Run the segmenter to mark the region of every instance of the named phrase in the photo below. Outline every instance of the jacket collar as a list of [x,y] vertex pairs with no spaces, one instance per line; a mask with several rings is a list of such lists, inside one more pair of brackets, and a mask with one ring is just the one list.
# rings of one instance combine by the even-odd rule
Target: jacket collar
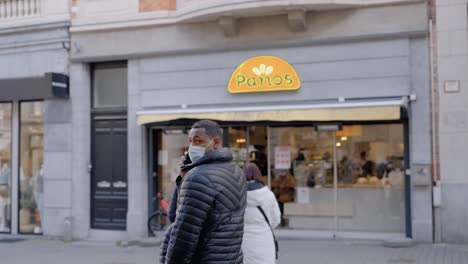
[[248,183],[247,181],[247,189],[248,191],[252,191],[260,189],[264,187],[264,185],[258,182],[253,181],[249,181]]
[[221,149],[216,149],[206,154],[198,161],[194,163],[187,165],[183,167],[183,170],[187,171],[195,167],[206,164],[224,162],[230,162],[233,160],[233,156],[231,151],[227,148],[219,148]]

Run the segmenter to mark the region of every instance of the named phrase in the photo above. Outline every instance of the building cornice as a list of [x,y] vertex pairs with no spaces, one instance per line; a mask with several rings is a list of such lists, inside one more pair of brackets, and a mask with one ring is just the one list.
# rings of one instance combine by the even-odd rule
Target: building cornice
[[286,14],[293,8],[302,8],[307,11],[319,11],[352,8],[361,8],[377,6],[409,4],[427,2],[427,0],[319,0],[214,0],[209,0],[201,2],[184,4],[183,0],[176,11],[164,11],[121,15],[117,18],[114,16],[109,16],[78,18],[73,20],[71,30],[72,33],[112,30],[116,29],[148,27],[180,23],[202,22],[215,21],[224,16],[229,16],[238,18],[245,17],[256,17],[270,15]]
[[135,53],[135,52],[124,54],[108,56],[81,56],[80,54],[70,53],[70,61],[75,63],[88,62],[94,62],[114,60],[123,60],[138,59],[157,56],[170,56],[206,53],[210,53],[228,51],[237,51],[257,49],[282,48],[287,47],[287,48],[304,46],[325,45],[329,44],[346,43],[400,39],[427,38],[430,32],[422,30],[423,31],[413,31],[394,33],[388,33],[340,37],[336,37],[315,39],[302,39],[279,41],[273,43],[261,42],[257,42],[246,44],[237,44],[213,46],[206,48],[171,50],[147,52],[149,51]]
[[34,31],[49,30],[59,28],[69,27],[71,23],[70,22],[70,15],[59,15],[57,16],[39,17],[17,20],[7,21],[9,22],[3,21],[0,22],[0,35],[8,34],[25,33]]

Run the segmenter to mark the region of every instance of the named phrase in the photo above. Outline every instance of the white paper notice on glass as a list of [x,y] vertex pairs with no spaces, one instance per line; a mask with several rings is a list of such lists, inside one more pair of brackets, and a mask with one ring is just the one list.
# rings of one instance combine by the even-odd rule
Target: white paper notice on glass
[[168,165],[168,151],[166,150],[159,150],[158,155],[158,161],[159,165],[164,166]]
[[310,202],[309,199],[309,188],[307,187],[298,187],[297,190],[297,202],[300,204],[308,204]]
[[289,146],[278,146],[274,148],[275,158],[275,169],[290,169],[291,165],[291,147]]

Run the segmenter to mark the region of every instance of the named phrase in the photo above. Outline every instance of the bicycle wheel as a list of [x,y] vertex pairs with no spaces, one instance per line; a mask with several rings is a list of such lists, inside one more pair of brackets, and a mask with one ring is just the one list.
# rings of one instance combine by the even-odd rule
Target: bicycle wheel
[[154,213],[149,217],[147,225],[148,225],[148,230],[149,230],[151,234],[155,235],[159,232],[163,231],[166,226],[167,222],[167,213],[159,211],[157,211]]

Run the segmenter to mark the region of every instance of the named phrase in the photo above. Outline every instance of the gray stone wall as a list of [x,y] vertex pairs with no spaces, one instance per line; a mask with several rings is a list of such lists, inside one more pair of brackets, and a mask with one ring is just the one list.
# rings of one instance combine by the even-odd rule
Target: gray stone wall
[[[190,106],[205,105],[215,105],[271,103],[288,103],[318,100],[336,100],[340,97],[349,99],[404,96],[410,93],[411,78],[410,61],[411,52],[409,39],[351,42],[339,42],[327,45],[291,46],[266,49],[255,48],[244,51],[230,51],[205,54],[200,52],[187,55],[148,58],[141,60],[141,70],[140,99],[143,108],[166,107],[179,107],[183,104]],[[260,55],[268,55],[277,56],[286,60],[295,68],[301,80],[301,89],[294,92],[269,93],[231,94],[227,91],[227,85],[236,67],[249,58]],[[183,95],[197,95],[196,97]]]
[[[433,240],[432,205],[432,174],[430,172],[431,165],[430,110],[430,105],[429,101],[430,95],[429,58],[429,52],[428,39],[411,39],[411,55],[410,59],[411,69],[411,93],[417,96],[416,101],[412,102],[409,111],[410,121],[409,125],[410,147],[411,187],[411,191],[412,209],[411,213],[412,219],[412,228],[413,238],[418,241],[423,241],[430,242]],[[420,168],[426,169],[427,173],[418,174]]]
[[136,111],[141,108],[141,99],[139,91],[140,87],[140,69],[138,60],[133,60],[128,63],[128,137],[128,200],[127,227],[127,233],[130,238],[139,238],[147,236],[147,230],[146,221],[148,217],[148,175],[147,156],[148,151],[146,127],[137,125],[136,115]]
[[[468,174],[466,168],[466,164],[468,152],[468,74],[468,29],[466,5],[468,1],[464,0],[449,1],[437,0],[436,5],[437,25],[438,81],[439,98],[440,102],[439,116],[440,169],[442,201],[441,207],[436,210],[436,217],[441,221],[437,225],[437,238],[444,242],[468,243],[468,237],[468,208],[465,203],[468,198]],[[461,85],[459,93],[445,93],[444,88],[444,81],[459,80]]]
[[91,107],[91,82],[90,73],[88,65],[80,64],[70,64],[70,70],[71,74],[70,81],[71,92],[70,96],[72,111],[72,135],[71,139],[72,149],[72,177],[73,185],[72,189],[73,225],[73,237],[77,239],[83,239],[88,237],[90,228],[90,220],[91,176],[88,169],[91,160],[91,115],[90,111]]

